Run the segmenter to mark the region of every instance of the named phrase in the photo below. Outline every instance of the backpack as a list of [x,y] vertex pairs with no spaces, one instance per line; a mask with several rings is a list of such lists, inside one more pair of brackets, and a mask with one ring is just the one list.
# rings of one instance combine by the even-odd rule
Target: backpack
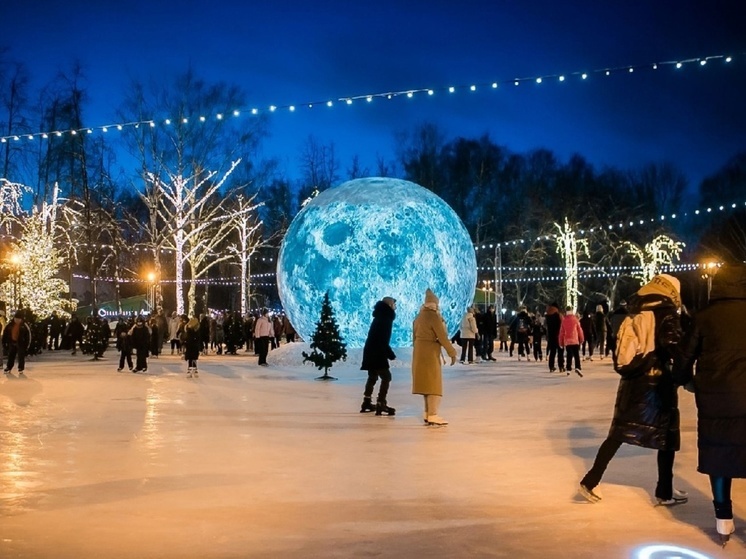
[[615,371],[625,378],[631,378],[643,373],[650,361],[655,359],[655,314],[651,311],[643,311],[639,313],[627,315],[622,322],[617,333],[617,343],[613,358]]

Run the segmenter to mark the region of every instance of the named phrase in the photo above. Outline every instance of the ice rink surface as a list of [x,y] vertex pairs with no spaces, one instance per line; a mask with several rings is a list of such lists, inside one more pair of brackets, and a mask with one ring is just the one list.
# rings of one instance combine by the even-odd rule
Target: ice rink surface
[[[302,344],[291,344],[269,353],[269,367],[257,367],[255,355],[201,357],[199,379],[186,379],[186,363],[169,354],[151,360],[146,374],[117,373],[116,352],[111,348],[102,362],[66,352],[48,352],[28,360],[25,379],[0,378],[0,559],[261,558],[584,558],[745,557],[746,480],[735,480],[733,496],[737,530],[724,550],[717,541],[708,478],[696,471],[696,414],[693,395],[681,390],[682,451],[677,454],[675,485],[691,494],[689,503],[671,508],[654,506],[655,452],[623,445],[600,486],[603,502],[587,504],[575,490],[608,430],[618,379],[608,360],[584,363],[584,378],[548,373],[546,363],[522,362],[497,353],[498,362],[446,367],[441,415],[451,422],[447,427],[425,427],[421,417],[421,397],[410,394],[409,349],[398,350],[388,404],[398,409],[395,418],[358,413],[366,374],[359,370],[359,349],[329,371],[338,381],[315,381],[320,372],[299,362]],[[644,546],[671,546],[667,552]]]

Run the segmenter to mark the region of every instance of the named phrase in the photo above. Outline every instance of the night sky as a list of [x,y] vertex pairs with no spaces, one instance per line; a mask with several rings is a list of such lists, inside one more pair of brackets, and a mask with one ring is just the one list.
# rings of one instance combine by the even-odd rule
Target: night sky
[[[282,110],[271,114],[270,137],[263,145],[263,156],[280,158],[287,175],[298,176],[297,161],[304,141],[311,134],[323,144],[335,143],[343,175],[354,153],[374,172],[376,155],[394,159],[394,133],[428,121],[439,125],[448,139],[489,135],[493,141],[519,153],[542,147],[555,151],[561,161],[578,152],[599,169],[606,165],[635,169],[649,162],[670,162],[682,169],[693,185],[717,170],[736,152],[746,150],[746,4],[735,0],[675,1],[444,1],[300,2],[117,0],[97,1],[6,0],[0,3],[0,46],[9,47],[8,57],[25,62],[37,88],[78,60],[83,64],[90,104],[84,117],[87,127],[116,122],[115,111],[131,78],[164,80],[192,67],[200,77],[237,84],[247,91],[252,108],[298,104],[297,112]],[[305,108],[304,103],[357,95],[431,87],[437,92],[393,99]],[[684,60],[715,55],[732,55],[732,63],[712,59],[707,65],[689,64],[678,70],[668,65],[652,71],[652,62]],[[633,73],[592,74],[585,82],[571,72],[644,65]],[[512,85],[512,79],[565,74],[565,82],[555,78]],[[496,91],[484,85],[471,93],[468,85],[500,83]],[[461,85],[453,95],[442,89]]]

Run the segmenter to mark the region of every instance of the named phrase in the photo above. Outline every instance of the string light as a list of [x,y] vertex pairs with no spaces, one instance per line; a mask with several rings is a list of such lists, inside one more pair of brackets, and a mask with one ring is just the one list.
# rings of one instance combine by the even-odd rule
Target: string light
[[[656,217],[642,219],[638,218],[633,219],[627,222],[616,222],[602,225],[586,230],[591,233],[601,229],[607,230],[622,229],[645,225],[649,223],[663,222],[667,220],[675,220],[690,217],[700,216],[709,213],[713,213],[713,207],[692,210],[682,213],[673,213]],[[554,240],[556,235],[551,234],[528,239],[519,239],[488,244],[474,245],[475,251],[490,249],[511,247],[542,240]],[[742,203],[738,202],[734,202],[716,205],[715,208],[719,211],[723,212],[731,209],[746,208],[746,200]],[[585,229],[579,232],[584,233]]]
[[[390,99],[401,96],[412,98],[419,94],[431,96],[440,91],[454,93],[459,89],[467,89],[473,93],[483,86],[497,91],[500,83],[513,83],[516,87],[522,82],[533,82],[540,86],[554,78],[563,83],[572,76],[584,81],[593,75],[602,75],[609,76],[613,74],[632,73],[638,70],[657,70],[662,67],[669,66],[680,69],[687,65],[697,65],[702,68],[710,61],[721,60],[729,65],[734,59],[733,55],[720,54],[672,61],[666,61],[634,65],[629,65],[586,71],[578,71],[559,74],[551,74],[505,80],[499,80],[483,83],[473,83],[468,86],[452,86],[437,88],[422,88],[394,91],[341,96],[325,101],[327,107],[333,107],[336,101],[351,106],[355,100],[365,100],[371,103],[375,98]],[[106,132],[113,127],[120,131],[127,127],[139,128],[140,124],[154,128],[161,124],[170,125],[173,121],[170,117],[159,121],[152,119],[122,123],[109,124],[87,128],[40,132],[29,134],[24,133],[24,137],[29,140],[45,139],[67,135],[76,135],[82,132],[92,134],[96,131]],[[282,110],[294,113],[297,107],[306,105],[309,109],[320,102],[307,102],[302,103],[270,104],[263,110],[255,107],[250,110],[250,114],[257,115],[265,111],[272,113]],[[224,122],[226,114],[218,113],[211,117],[202,114],[197,118],[203,123],[213,119]],[[18,135],[0,136],[0,143],[22,140]],[[232,117],[239,117],[241,113],[240,107],[231,111]],[[181,122],[186,125],[189,121],[189,117],[183,117]],[[746,53],[737,53],[741,57]]]

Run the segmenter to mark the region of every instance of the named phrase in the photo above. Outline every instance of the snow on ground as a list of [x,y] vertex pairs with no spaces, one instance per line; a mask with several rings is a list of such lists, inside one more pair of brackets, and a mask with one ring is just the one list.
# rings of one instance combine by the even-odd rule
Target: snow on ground
[[102,362],[54,351],[31,359],[27,367],[28,379],[0,379],[0,558],[165,558],[294,558],[327,557],[446,558],[481,557],[638,558],[644,545],[664,544],[687,548],[650,557],[745,557],[746,481],[733,482],[737,532],[724,550],[716,543],[708,479],[696,471],[696,417],[692,394],[681,392],[683,448],[676,461],[676,485],[690,493],[690,503],[673,508],[654,507],[655,452],[624,446],[612,462],[602,484],[603,502],[591,505],[579,498],[575,490],[608,429],[617,383],[608,360],[584,363],[585,378],[547,373],[546,363],[520,362],[499,353],[498,362],[445,368],[442,413],[451,423],[446,427],[424,427],[421,418],[421,397],[410,394],[410,350],[398,349],[389,401],[398,411],[394,418],[358,413],[366,373],[359,370],[361,350],[349,350],[349,359],[329,370],[338,381],[315,381],[320,372],[300,357],[307,344],[291,344],[269,353],[269,367],[258,367],[254,355],[209,356],[199,359],[200,379],[185,379],[185,362],[169,354],[151,360],[146,374],[116,373],[116,355],[110,351]]

